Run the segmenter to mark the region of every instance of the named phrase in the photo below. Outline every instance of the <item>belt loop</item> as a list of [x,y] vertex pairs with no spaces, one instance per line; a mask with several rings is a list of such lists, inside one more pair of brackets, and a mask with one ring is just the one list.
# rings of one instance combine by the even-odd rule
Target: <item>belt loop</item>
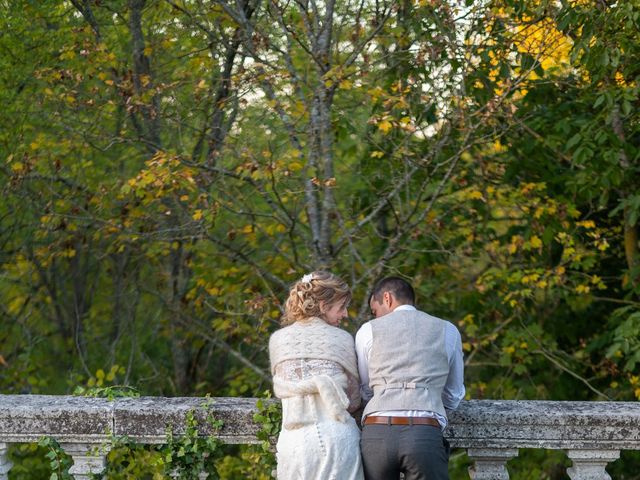
[[387,426],[391,426],[392,417],[390,416],[388,416],[386,417],[387,421]]
[[413,423],[413,417],[409,417],[409,421],[411,428],[414,424]]

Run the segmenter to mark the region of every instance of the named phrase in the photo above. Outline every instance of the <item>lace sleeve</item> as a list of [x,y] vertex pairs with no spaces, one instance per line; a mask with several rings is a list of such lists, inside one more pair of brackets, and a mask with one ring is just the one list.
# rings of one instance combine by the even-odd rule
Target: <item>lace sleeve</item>
[[348,412],[352,412],[358,409],[361,401],[359,379],[346,372],[340,364],[329,360],[311,359],[294,359],[284,361],[277,365],[275,369],[275,375],[283,380],[291,382],[302,381],[310,378],[316,375],[326,375],[333,376],[346,375],[347,381],[345,392],[349,400]]
[[325,375],[334,376],[342,374],[344,372],[341,366],[337,363],[329,360],[313,359],[294,359],[284,361],[278,364],[275,369],[275,375],[286,381],[300,381],[308,379],[316,375]]

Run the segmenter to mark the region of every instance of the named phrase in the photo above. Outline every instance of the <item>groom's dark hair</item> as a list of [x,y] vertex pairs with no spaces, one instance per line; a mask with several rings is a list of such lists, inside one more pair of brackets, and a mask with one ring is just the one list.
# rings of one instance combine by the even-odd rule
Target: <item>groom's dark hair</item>
[[405,280],[399,277],[385,277],[377,282],[374,286],[371,294],[369,298],[369,303],[373,297],[378,303],[382,302],[384,291],[391,293],[398,302],[403,304],[414,305],[415,303],[415,293],[413,287]]

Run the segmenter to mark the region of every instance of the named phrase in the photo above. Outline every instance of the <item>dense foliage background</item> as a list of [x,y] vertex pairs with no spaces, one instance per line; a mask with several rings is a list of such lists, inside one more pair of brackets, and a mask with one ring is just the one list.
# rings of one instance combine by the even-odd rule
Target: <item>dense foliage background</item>
[[[277,327],[288,284],[313,269],[328,268],[348,280],[355,294],[346,328],[353,333],[369,317],[366,299],[373,282],[385,273],[406,276],[417,287],[420,308],[454,322],[463,334],[469,398],[637,401],[640,397],[640,267],[638,245],[640,154],[640,5],[639,1],[456,0],[0,0],[0,296],[0,392],[66,394],[78,387],[132,386],[144,395],[259,395],[270,387],[266,340]],[[524,452],[509,464],[513,478],[566,478],[562,453]],[[243,459],[227,456],[224,468],[243,479],[266,474],[246,465],[260,460],[245,453]],[[627,453],[610,468],[614,478],[638,478],[638,459]],[[456,478],[464,478],[465,457],[458,453],[451,465]],[[142,465],[149,453],[138,453]]]

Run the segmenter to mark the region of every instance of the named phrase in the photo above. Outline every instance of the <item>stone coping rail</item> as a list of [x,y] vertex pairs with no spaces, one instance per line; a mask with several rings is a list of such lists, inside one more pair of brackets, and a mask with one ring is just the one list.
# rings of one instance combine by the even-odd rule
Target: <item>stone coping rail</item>
[[[181,397],[168,398],[152,397],[106,399],[71,396],[22,395],[0,395],[0,480],[6,480],[11,466],[7,454],[8,444],[34,442],[45,436],[54,437],[75,461],[70,472],[78,479],[89,479],[91,473],[101,473],[105,464],[104,450],[111,438],[125,436],[139,443],[164,444],[168,425],[177,436],[184,431],[186,414],[193,410],[203,435],[213,433],[225,443],[247,444],[257,442],[256,434],[260,427],[253,420],[257,399],[218,397],[207,398]],[[604,467],[619,457],[620,450],[640,450],[640,402],[596,402],[471,400],[462,402],[459,408],[448,416],[450,423],[445,433],[453,448],[464,448],[475,463],[469,473],[474,480],[508,480],[506,462],[517,455],[520,448],[559,449],[566,451],[573,464],[568,473],[572,480],[610,479]],[[205,418],[210,414],[224,423],[217,433],[211,430]],[[102,448],[102,453],[98,455],[96,447]]]

